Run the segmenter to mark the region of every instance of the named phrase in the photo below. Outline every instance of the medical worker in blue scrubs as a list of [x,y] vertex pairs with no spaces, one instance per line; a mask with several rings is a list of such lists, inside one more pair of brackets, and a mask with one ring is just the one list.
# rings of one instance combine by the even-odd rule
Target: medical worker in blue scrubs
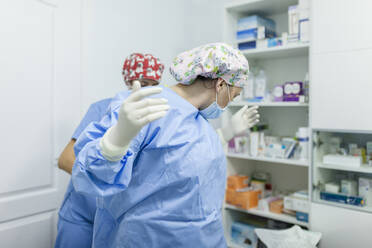
[[[93,226],[96,209],[96,200],[94,196],[83,195],[76,192],[70,182],[61,208],[59,212],[58,231],[55,247],[72,248],[87,248],[92,246],[93,230]],[[156,58],[149,54],[132,53],[125,61],[123,67],[123,75],[124,81],[130,90],[134,80],[139,80],[142,86],[151,86],[159,84],[162,73],[164,69],[164,65]],[[72,136],[70,141],[65,148],[60,157],[58,162],[59,168],[71,174],[72,168],[75,160],[75,156],[73,148],[76,141],[85,128],[92,122],[96,122],[100,121],[106,112],[109,105],[112,99],[108,98],[94,103],[90,106],[87,112]]]
[[178,84],[170,88],[160,87],[148,87],[142,90],[137,83],[131,92],[124,91],[117,95],[110,105],[110,109],[100,122],[93,123],[82,133],[75,147],[81,149],[74,164],[72,176],[75,189],[80,192],[97,196],[97,211],[94,226],[93,247],[119,247],[128,248],[169,247],[209,247],[213,248],[226,247],[221,212],[224,195],[226,175],[226,161],[222,145],[234,136],[247,130],[258,122],[257,107],[242,107],[231,119],[228,125],[216,131],[207,120],[218,118],[226,107],[241,91],[249,71],[248,61],[239,51],[223,43],[213,43],[198,47],[180,54],[173,61],[170,71]]

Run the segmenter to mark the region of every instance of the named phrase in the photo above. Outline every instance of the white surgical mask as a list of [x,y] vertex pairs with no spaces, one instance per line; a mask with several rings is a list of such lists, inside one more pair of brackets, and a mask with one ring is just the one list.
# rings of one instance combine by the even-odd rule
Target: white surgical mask
[[[215,101],[206,108],[200,111],[200,113],[204,118],[209,119],[216,119],[220,117],[221,115],[226,109],[228,105],[224,108],[222,108],[218,105],[217,100],[217,91],[216,93],[216,101]],[[230,97],[229,85],[227,85],[229,101],[229,104],[231,100]]]

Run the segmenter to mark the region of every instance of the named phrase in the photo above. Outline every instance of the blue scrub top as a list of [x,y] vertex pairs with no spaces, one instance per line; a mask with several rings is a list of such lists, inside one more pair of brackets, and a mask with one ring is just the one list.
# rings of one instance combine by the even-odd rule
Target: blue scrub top
[[163,97],[167,99],[171,107],[166,116],[145,126],[133,140],[127,153],[120,161],[114,162],[106,160],[101,154],[99,142],[106,130],[117,122],[120,105],[130,92],[119,93],[111,103],[110,110],[99,123],[95,122],[90,124],[80,136],[75,147],[79,151],[72,173],[73,183],[76,190],[83,193],[98,196],[98,207],[94,225],[93,247],[123,247],[127,248],[168,247],[211,247],[215,248],[226,247],[221,214],[226,178],[226,159],[218,135],[208,121],[202,117],[196,108],[170,89],[163,87],[163,92],[153,97]]
[[77,140],[80,135],[88,125],[92,122],[99,122],[106,113],[111,102],[112,98],[107,98],[102,100],[101,100],[91,104],[88,110],[78,126],[75,130],[71,138]]
[[[96,210],[96,201],[95,197],[80,194],[75,191],[71,179],[69,185],[66,191],[63,203],[59,212],[60,217],[73,223],[80,224],[78,225],[87,224],[92,225],[93,223]],[[78,126],[72,135],[72,139],[77,140],[80,135],[88,125],[92,122],[96,121],[100,121],[107,111],[112,98],[108,98],[96,102],[90,105],[88,110]]]

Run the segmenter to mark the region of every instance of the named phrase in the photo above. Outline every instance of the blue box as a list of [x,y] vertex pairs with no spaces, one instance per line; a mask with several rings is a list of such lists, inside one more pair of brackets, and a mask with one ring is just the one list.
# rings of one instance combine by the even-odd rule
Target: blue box
[[231,231],[231,241],[239,245],[243,248],[256,248],[258,241],[257,235],[255,233],[255,228],[254,226],[239,222],[235,222],[232,224]]
[[276,25],[274,21],[270,19],[261,17],[257,15],[252,15],[254,16],[250,16],[242,18],[238,20],[238,27],[237,31],[241,31],[246,30],[257,28],[261,26],[266,27],[264,28],[275,32]]
[[256,41],[250,41],[246,42],[243,42],[238,44],[238,49],[240,50],[255,49],[256,47]]
[[[259,30],[260,28],[251,28],[253,29],[249,29],[238,31],[237,34],[237,40],[242,40],[249,41],[256,40],[260,38],[262,38],[260,39],[276,37],[275,31],[270,30],[266,28],[261,28],[262,30],[260,35],[259,32],[260,32]],[[259,37],[260,36],[262,37]]]
[[298,212],[296,212],[296,219],[299,221],[307,222],[308,224],[308,213]]
[[282,40],[279,38],[272,38],[268,39],[268,47],[272,47],[281,46],[282,44]]
[[340,194],[325,192],[320,192],[320,198],[323,200],[335,202],[340,203],[357,206],[364,206],[365,204],[365,202],[363,198],[361,197],[353,196],[349,196]]

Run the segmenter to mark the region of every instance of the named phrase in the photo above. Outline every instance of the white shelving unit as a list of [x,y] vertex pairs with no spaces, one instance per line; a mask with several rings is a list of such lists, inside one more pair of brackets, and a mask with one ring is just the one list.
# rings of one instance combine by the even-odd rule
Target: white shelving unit
[[[242,50],[252,68],[256,67],[264,70],[268,79],[267,88],[272,90],[275,85],[282,84],[289,81],[302,81],[309,70],[309,59],[310,43],[298,43],[285,46],[281,46],[262,49],[254,49]],[[227,153],[228,165],[228,174],[245,174],[249,175],[255,171],[261,171],[270,173],[274,189],[287,192],[311,188],[309,182],[309,169],[310,161],[304,161],[289,159],[278,159],[262,157],[252,157],[246,154]],[[235,0],[225,6],[224,41],[231,44],[237,44],[236,36],[237,24],[238,19],[247,16],[256,14],[273,19],[276,23],[277,35],[288,31],[288,19],[287,15],[289,6],[297,4],[298,0]],[[294,102],[246,102],[242,101],[230,103],[229,111],[231,115],[244,105],[259,105],[260,109],[261,120],[269,126],[269,135],[287,137],[293,137],[299,128],[309,126],[309,104]],[[223,213],[225,234],[229,247],[240,247],[230,242],[230,232],[232,221],[238,221],[242,215],[254,215],[269,219],[276,220],[309,228],[309,223],[297,221],[295,217],[287,215],[261,211],[256,209],[244,210],[231,205],[225,204]]]
[[248,15],[253,14],[261,14],[266,16],[285,12],[288,10],[288,6],[292,5],[297,4],[297,0],[279,0],[281,1],[273,0],[235,0],[230,2],[225,5],[225,10],[231,12],[235,12],[235,13]]
[[298,44],[294,44],[285,46],[280,46],[268,48],[256,49],[250,49],[242,50],[242,53],[249,59],[272,59],[283,58],[301,56],[308,56],[309,50],[309,44],[297,43]]
[[245,105],[251,106],[270,107],[307,107],[309,106],[308,103],[289,102],[256,102],[258,103],[253,102],[241,101],[239,102],[234,102],[230,103],[229,107],[241,107]]
[[314,167],[318,168],[334,170],[338,170],[350,172],[367,173],[372,174],[372,167],[368,165],[363,165],[359,167],[349,166],[332,165],[326,164],[318,163],[314,165],[316,166]]
[[309,161],[305,160],[285,159],[272,158],[262,157],[253,157],[246,154],[232,153],[227,153],[227,157],[230,158],[234,158],[259,161],[274,163],[283,164],[293,165],[296,166],[309,167]]
[[[313,172],[312,175],[313,193],[312,191],[313,201],[315,202],[327,205],[358,211],[372,213],[372,205],[367,201],[365,206],[356,206],[348,204],[324,200],[320,198],[320,191],[324,191],[323,185],[330,182],[339,183],[343,179],[351,179],[357,181],[360,177],[372,179],[372,167],[365,164],[361,166],[349,166],[325,164],[323,162],[323,156],[328,153],[326,147],[330,138],[333,137],[341,138],[343,144],[348,144],[353,143],[358,145],[358,147],[362,147],[367,142],[372,140],[372,131],[362,131],[340,130],[323,130],[313,129],[314,137],[314,141],[312,167]],[[357,194],[352,196],[358,196]]]
[[320,203],[337,207],[349,209],[353,210],[366,212],[371,213],[372,213],[372,207],[368,206],[357,206],[346,204],[329,201],[324,200],[320,199],[319,192],[318,190],[314,190],[314,197],[313,195],[314,201],[315,201]]
[[227,242],[228,247],[233,248],[243,248],[243,247],[237,244],[236,244],[233,242],[229,240]]
[[309,226],[308,223],[300,221],[298,221],[295,217],[285,214],[278,214],[270,212],[262,211],[254,208],[252,209],[247,210],[239,208],[233,205],[226,204],[225,207],[225,209],[238,211],[241,212],[250,214],[263,217],[288,223],[299,225],[304,227],[308,227]]

